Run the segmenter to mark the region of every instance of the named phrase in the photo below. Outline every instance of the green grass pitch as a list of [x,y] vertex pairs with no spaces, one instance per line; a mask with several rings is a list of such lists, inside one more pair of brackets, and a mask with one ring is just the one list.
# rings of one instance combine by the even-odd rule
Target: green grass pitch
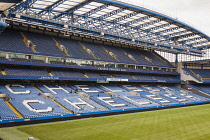
[[27,138],[31,136],[39,140],[210,140],[210,104],[206,105],[203,105],[188,107],[161,110],[118,115],[102,117],[74,120],[51,123],[40,124],[15,127],[7,128],[0,128],[0,138],[3,138],[5,140],[27,140]]

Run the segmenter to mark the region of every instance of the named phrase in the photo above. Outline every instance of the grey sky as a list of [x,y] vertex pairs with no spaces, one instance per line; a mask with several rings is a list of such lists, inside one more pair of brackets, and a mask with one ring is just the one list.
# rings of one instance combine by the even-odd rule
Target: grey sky
[[145,6],[143,7],[149,8],[173,17],[176,18],[180,19],[179,20],[184,22],[207,34],[209,37],[210,35],[210,0],[118,0],[120,1],[133,4],[134,5]]

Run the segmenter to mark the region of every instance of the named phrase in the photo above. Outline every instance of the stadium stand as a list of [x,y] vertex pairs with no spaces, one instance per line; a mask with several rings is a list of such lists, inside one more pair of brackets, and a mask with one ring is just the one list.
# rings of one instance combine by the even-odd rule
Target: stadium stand
[[103,48],[104,47],[99,44],[92,43],[88,42],[83,42],[85,41],[81,42],[86,48],[91,50],[91,51],[95,56],[98,60],[104,60],[109,61],[113,62],[111,61],[117,61],[107,53]]
[[[55,39],[67,49],[70,56],[72,57],[86,59],[96,59],[105,61],[116,62],[120,62],[132,64],[135,63],[136,65],[135,59],[139,64],[143,65],[147,65],[151,66],[151,65],[167,67],[173,67],[170,65],[162,59],[162,60],[155,54],[153,52],[142,50],[136,50],[116,47],[112,47],[110,46],[97,44],[89,42],[84,42],[76,41],[71,39],[59,38],[58,37]],[[28,32],[24,32],[25,37],[26,36],[28,40],[32,41],[35,46],[36,52],[37,53],[54,55],[61,56],[66,56],[66,54],[60,50],[59,49],[56,45],[56,44],[50,36],[34,33]],[[17,36],[19,36],[18,41],[20,45],[20,48],[5,47],[9,45],[14,47],[16,43],[12,42],[10,42],[6,45],[2,44],[2,48],[9,51],[14,50],[12,51],[19,52],[28,52],[32,53],[33,52],[29,47],[24,44],[23,39],[21,36],[20,31],[11,30],[7,30],[5,34],[6,35],[2,34],[0,36],[2,36],[7,37],[6,33],[9,34],[13,34]],[[87,49],[91,50],[91,52],[95,52],[95,58],[88,54],[87,50],[83,49],[83,46],[86,46]],[[21,61],[30,62],[30,60],[21,58],[14,58],[11,60],[16,61]],[[125,53],[128,53],[135,58],[133,59],[128,57]],[[58,62],[52,61],[50,62],[53,64],[58,64]],[[2,38],[5,39],[4,41],[10,38]],[[65,63],[59,62],[60,64],[64,64]],[[113,56],[111,55],[113,52]],[[104,51],[107,50],[108,52]],[[45,46],[44,48],[42,47]]]
[[141,54],[144,54],[144,50],[138,51],[133,49],[123,48],[122,48],[126,53],[132,55],[135,60],[140,64],[145,65],[153,65],[150,61],[146,60],[144,56]]
[[82,73],[75,71],[65,71],[59,70],[61,71],[57,70],[51,70],[51,72],[54,76],[65,77],[72,77],[85,78],[85,77]]
[[[32,118],[52,116],[83,113],[93,112],[97,112],[109,110],[128,109],[144,107],[148,107],[161,105],[165,105],[196,102],[205,101],[209,101],[209,98],[203,97],[176,87],[170,86],[164,86],[142,85],[144,86],[136,85],[137,86],[129,85],[64,85],[57,85],[53,84],[47,85],[37,84],[33,86],[28,84],[22,85],[16,85],[8,84],[6,85],[0,85],[0,92],[8,95],[9,99],[8,101],[11,106],[17,110],[16,114],[21,118]],[[2,116],[1,119],[14,119],[18,116],[13,112],[8,109],[9,111],[2,109],[1,112]],[[0,100],[3,107],[5,106],[5,102],[2,100]]]
[[191,69],[191,71],[193,71],[199,79],[200,79],[205,82],[210,82],[210,75],[209,77],[210,70],[208,69]]
[[193,84],[195,85],[190,84],[190,86],[196,89],[205,93],[210,94],[210,88],[208,84]]
[[31,49],[26,46],[23,41],[23,39],[19,31],[15,30],[5,29],[3,33],[1,34],[0,35],[0,39],[1,45],[0,43],[1,49],[2,50],[7,51],[22,52],[31,52]]
[[[78,70],[64,68],[64,69],[47,68],[43,68],[29,67],[31,66],[25,67],[19,67],[15,66],[15,67],[8,66],[4,66],[2,69],[1,75],[14,76],[27,76],[28,79],[32,78],[51,77],[57,77],[55,78],[63,77],[67,79],[69,79],[73,78],[76,80],[78,80],[82,78],[85,79],[90,79],[94,80],[99,79],[109,80],[111,81],[119,79],[126,81],[136,81],[143,82],[146,80],[150,80],[150,82],[159,81],[165,82],[166,81],[170,81],[179,82],[180,80],[178,76],[170,75],[171,76],[161,75],[156,75],[146,74],[146,75],[142,73],[137,75],[137,74],[128,73],[116,74],[116,72],[108,73],[110,72],[98,71],[86,71],[78,69]],[[13,77],[14,80],[16,78],[19,79],[18,77]],[[28,77],[31,76],[33,77]]]
[[113,58],[114,58],[118,61],[126,63],[134,63],[130,58],[126,56],[120,48],[108,46],[107,45],[103,45],[103,46],[109,53],[109,54],[113,56]]
[[183,70],[187,72],[196,79],[202,82],[210,82],[210,79],[209,74],[210,70],[208,69],[190,69],[184,68]]
[[[176,20],[152,11],[143,10],[139,7],[131,6],[115,1],[87,1],[79,2],[74,0],[70,1],[79,5],[72,5],[72,9],[62,8],[54,14],[49,13],[59,5],[63,5],[63,1],[51,2],[45,1],[42,10],[37,8],[37,1],[29,1],[20,3],[12,8],[7,14],[6,22],[11,25],[0,34],[0,123],[10,123],[20,121],[49,120],[54,118],[65,119],[65,117],[79,117],[113,113],[121,113],[145,110],[166,108],[189,105],[210,103],[210,97],[205,94],[191,90],[187,90],[186,85],[192,82],[194,87],[209,94],[209,90],[208,85],[196,85],[194,79],[198,82],[202,83],[206,83],[210,82],[209,69],[198,69],[184,65],[178,64],[178,54],[184,54],[196,56],[201,56],[203,53],[200,47],[206,47],[206,45],[200,45],[197,49],[195,44],[190,43],[195,35],[198,42],[201,39],[209,39],[206,35]],[[160,55],[159,51],[172,54],[176,59],[173,64]],[[33,10],[27,10],[31,7],[39,11],[32,17]],[[120,13],[126,9],[130,14],[122,16]],[[118,10],[112,11],[106,8],[110,5]],[[65,13],[69,16],[64,22],[63,14]],[[193,79],[187,80],[187,75],[192,75]],[[151,23],[150,18],[155,18],[155,22]],[[189,32],[194,34],[188,38]],[[57,15],[54,18],[47,16]],[[89,19],[85,21],[82,17]],[[94,19],[100,21],[95,23]],[[43,13],[42,17],[39,13]],[[25,7],[25,4],[30,6]]]
[[0,120],[7,120],[14,119],[18,119],[18,117],[7,105],[4,100],[0,100]]
[[87,59],[94,59],[86,52],[85,51],[79,43],[78,41],[70,39],[60,38],[56,38],[56,40],[60,43],[58,44],[62,44],[67,49],[69,54],[70,54],[70,56],[78,58]]
[[19,76],[23,75],[24,77],[24,75],[29,76],[49,76],[49,74],[45,71],[42,69],[37,69],[23,68],[13,68],[11,67],[9,68],[10,67],[4,69],[4,70],[7,74],[8,75],[21,75]]
[[[55,44],[55,43],[51,37],[46,35],[32,33],[30,32],[24,32],[24,33],[28,39],[32,41],[35,46],[36,44],[35,50],[36,48],[37,53],[51,54],[56,55],[62,56],[65,55],[63,52],[59,50]],[[44,46],[46,47],[43,47]]]

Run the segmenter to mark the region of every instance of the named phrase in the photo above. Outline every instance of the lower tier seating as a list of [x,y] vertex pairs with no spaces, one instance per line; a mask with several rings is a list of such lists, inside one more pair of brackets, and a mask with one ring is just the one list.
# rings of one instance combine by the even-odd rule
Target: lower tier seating
[[196,85],[191,85],[192,87],[200,91],[205,93],[210,94],[210,85],[206,84],[194,84]]
[[172,86],[152,85],[106,85],[108,84],[100,85],[73,85],[63,84],[59,85],[53,84],[37,84],[33,85],[27,84],[9,84],[5,85],[1,84],[0,87],[0,121],[4,120],[8,120],[22,118],[28,118],[28,119],[40,117],[61,116],[71,114],[75,114],[106,111],[112,110],[140,108],[145,107],[153,107],[163,105],[177,105],[185,103],[192,103],[199,102],[210,101],[210,98],[205,97],[177,87]]

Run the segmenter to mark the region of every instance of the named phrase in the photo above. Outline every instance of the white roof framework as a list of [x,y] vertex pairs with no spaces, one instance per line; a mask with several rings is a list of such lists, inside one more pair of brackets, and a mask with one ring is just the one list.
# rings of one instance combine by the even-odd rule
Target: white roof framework
[[9,9],[9,14],[6,19],[11,24],[14,22],[19,22],[23,24],[34,25],[38,27],[50,28],[62,31],[66,31],[96,37],[100,39],[112,40],[113,42],[117,40],[122,43],[126,43],[140,47],[148,47],[148,48],[166,51],[170,51],[173,53],[202,54],[201,50],[205,49],[210,47],[210,37],[196,29],[184,23],[170,17],[148,9],[131,5],[116,1],[106,0],[26,0],[26,1],[18,4]]

